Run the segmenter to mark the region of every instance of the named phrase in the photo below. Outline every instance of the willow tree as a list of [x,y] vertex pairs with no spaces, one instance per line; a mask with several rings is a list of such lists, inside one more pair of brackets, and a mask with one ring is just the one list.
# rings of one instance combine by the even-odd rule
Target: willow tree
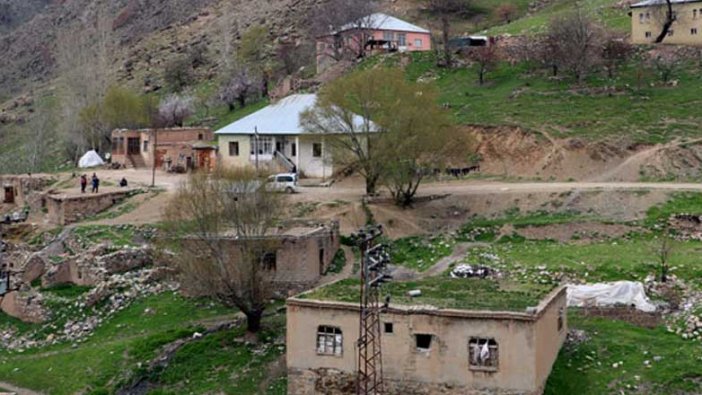
[[277,224],[283,206],[279,196],[262,188],[256,173],[249,170],[234,170],[218,169],[211,174],[195,173],[181,185],[165,210],[167,221],[166,227],[165,248],[171,251],[183,287],[191,294],[215,298],[223,304],[240,310],[247,317],[247,330],[251,333],[259,332],[264,311],[270,300],[274,295],[273,274],[266,265],[266,257],[271,247],[264,236]]
[[407,81],[402,71],[398,69],[381,68],[358,71],[336,81],[321,90],[315,106],[301,115],[301,123],[307,131],[321,135],[332,149],[332,160],[338,167],[355,169],[366,181],[366,194],[374,194],[381,183],[388,187],[399,204],[406,205],[412,201],[422,180],[434,169],[441,166],[441,162],[450,157],[447,153],[447,147],[460,147],[466,141],[453,139],[450,118],[438,104],[438,93],[431,84]]

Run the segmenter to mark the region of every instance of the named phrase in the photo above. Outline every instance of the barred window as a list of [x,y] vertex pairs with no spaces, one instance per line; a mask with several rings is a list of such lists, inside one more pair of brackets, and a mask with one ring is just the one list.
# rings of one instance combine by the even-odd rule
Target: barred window
[[489,370],[496,371],[499,364],[499,351],[497,342],[492,338],[483,338],[471,337],[468,344],[469,354],[469,367],[473,370]]
[[341,356],[342,354],[343,338],[341,329],[337,327],[327,326],[322,325],[318,327],[317,338],[317,354],[328,355]]

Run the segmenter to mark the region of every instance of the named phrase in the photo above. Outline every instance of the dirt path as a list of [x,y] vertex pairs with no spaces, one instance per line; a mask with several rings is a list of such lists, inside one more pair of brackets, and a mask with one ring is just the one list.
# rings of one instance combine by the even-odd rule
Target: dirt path
[[489,244],[480,242],[467,242],[456,244],[452,253],[452,254],[439,260],[439,261],[430,268],[419,275],[420,278],[424,278],[441,274],[447,270],[451,264],[463,258],[469,249],[481,247],[489,247]]
[[8,391],[12,393],[16,393],[18,395],[42,395],[42,393],[27,389],[14,386],[14,385],[4,382],[0,382],[0,388],[4,390]]

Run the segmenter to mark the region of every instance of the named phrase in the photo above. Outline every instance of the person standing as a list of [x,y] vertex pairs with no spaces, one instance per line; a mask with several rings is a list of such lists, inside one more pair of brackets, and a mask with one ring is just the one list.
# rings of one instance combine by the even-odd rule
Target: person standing
[[87,182],[87,176],[84,174],[83,173],[80,177],[80,181],[81,193],[85,193],[86,192]]
[[99,187],[100,181],[95,172],[92,177],[92,192],[94,193],[98,193],[99,191]]

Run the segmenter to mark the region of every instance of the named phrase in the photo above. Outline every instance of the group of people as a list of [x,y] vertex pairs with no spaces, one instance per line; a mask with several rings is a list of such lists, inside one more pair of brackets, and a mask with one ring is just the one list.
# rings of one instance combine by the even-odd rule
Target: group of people
[[[99,193],[100,180],[96,174],[97,173],[93,173],[91,180],[91,193]],[[81,193],[85,193],[88,183],[88,178],[86,174],[82,174],[80,177],[80,183]],[[120,180],[119,185],[121,187],[127,187],[128,183],[125,177]]]

